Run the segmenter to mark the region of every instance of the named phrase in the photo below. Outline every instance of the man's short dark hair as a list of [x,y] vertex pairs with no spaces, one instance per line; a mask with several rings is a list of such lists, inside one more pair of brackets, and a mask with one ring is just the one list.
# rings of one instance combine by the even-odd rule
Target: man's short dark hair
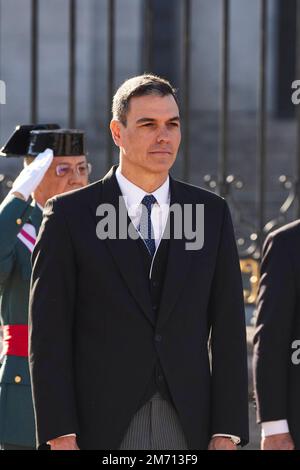
[[144,75],[136,76],[127,80],[122,84],[114,95],[112,109],[113,119],[120,121],[122,124],[126,126],[128,112],[131,98],[147,95],[154,95],[161,96],[172,95],[178,105],[176,90],[172,86],[169,81],[153,74],[142,74]]

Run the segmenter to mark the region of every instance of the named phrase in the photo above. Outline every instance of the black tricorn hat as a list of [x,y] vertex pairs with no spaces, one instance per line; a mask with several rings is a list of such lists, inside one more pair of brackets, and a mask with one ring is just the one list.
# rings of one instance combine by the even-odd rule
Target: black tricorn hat
[[85,138],[84,131],[76,129],[58,129],[54,130],[33,130],[30,134],[30,143],[27,155],[35,157],[36,156],[47,148],[52,149],[55,156],[80,156],[86,154],[85,143]]
[[61,128],[58,124],[37,124],[35,125],[18,125],[3,147],[0,150],[0,156],[9,157],[23,157],[28,155],[28,151],[31,137],[31,131],[36,130],[53,130]]

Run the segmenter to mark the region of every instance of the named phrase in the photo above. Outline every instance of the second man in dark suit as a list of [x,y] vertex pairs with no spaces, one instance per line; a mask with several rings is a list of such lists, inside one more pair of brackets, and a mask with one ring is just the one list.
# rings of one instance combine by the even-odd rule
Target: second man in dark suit
[[285,450],[300,449],[300,307],[299,303],[300,293],[300,221],[298,220],[271,233],[264,243],[261,271],[261,276],[258,300],[258,311],[256,329],[254,340],[254,373],[257,408],[257,420],[262,423],[262,432],[261,449],[266,450]]

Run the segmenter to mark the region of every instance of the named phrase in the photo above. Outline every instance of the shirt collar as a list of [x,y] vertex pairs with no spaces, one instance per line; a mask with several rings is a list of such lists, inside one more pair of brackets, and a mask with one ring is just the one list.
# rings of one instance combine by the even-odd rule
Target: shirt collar
[[[150,194],[146,192],[142,189],[134,184],[125,177],[121,172],[119,165],[115,174],[120,188],[122,193],[125,198],[125,202],[128,207],[135,205],[140,204],[145,195]],[[156,199],[159,205],[168,204],[169,202],[169,175],[166,180],[158,189],[151,193]]]
[[36,201],[36,205],[43,213],[43,209],[44,209],[42,205],[41,205],[37,202]]

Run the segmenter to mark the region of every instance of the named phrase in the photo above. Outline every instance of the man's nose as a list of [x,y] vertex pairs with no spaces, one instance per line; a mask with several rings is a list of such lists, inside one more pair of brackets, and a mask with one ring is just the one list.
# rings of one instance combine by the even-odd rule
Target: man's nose
[[74,183],[74,182],[76,183],[82,179],[82,178],[78,172],[77,169],[73,169],[73,170],[69,177],[69,183]]
[[157,137],[157,141],[160,142],[165,141],[169,141],[170,139],[170,134],[168,129],[166,128],[168,127],[163,127],[159,129]]

